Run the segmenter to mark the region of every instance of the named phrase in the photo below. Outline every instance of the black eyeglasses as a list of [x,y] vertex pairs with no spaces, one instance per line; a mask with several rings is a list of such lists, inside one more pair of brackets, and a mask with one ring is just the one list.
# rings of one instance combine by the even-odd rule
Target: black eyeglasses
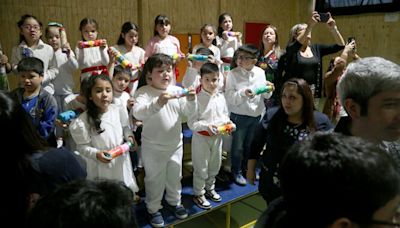
[[239,55],[238,57],[237,55],[237,59],[244,60],[256,59],[254,57],[246,56]]
[[38,25],[22,25],[22,28],[30,31],[31,30],[35,30],[36,31],[40,30],[41,27]]

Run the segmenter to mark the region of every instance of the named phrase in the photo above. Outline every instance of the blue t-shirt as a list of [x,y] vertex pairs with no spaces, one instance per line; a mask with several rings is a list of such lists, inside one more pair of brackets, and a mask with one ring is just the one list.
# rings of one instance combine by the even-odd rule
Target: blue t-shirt
[[37,103],[38,99],[39,96],[35,96],[35,97],[23,99],[22,102],[22,107],[24,108],[25,112],[29,114],[32,119],[35,119],[36,115],[35,108],[37,107]]

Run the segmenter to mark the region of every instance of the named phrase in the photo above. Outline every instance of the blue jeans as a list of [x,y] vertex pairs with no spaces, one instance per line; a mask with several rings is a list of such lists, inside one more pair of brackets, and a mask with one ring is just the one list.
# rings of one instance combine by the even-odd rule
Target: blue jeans
[[256,126],[260,120],[260,116],[254,117],[250,116],[231,113],[230,118],[236,125],[236,130],[232,134],[231,157],[231,171],[233,175],[239,174],[243,171],[247,169],[247,162],[250,151],[252,141],[254,134],[254,130]]

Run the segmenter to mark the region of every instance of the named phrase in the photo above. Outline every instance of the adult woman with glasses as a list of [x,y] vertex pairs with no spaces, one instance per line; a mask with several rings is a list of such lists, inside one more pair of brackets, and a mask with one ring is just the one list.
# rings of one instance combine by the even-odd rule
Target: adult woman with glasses
[[[268,109],[256,128],[251,146],[250,155],[247,164],[247,179],[253,185],[255,180],[255,171],[257,160],[261,158],[261,170],[259,182],[259,191],[261,195],[267,203],[280,196],[281,192],[279,176],[279,167],[282,159],[291,145],[306,138],[310,133],[318,131],[326,131],[332,129],[333,126],[326,115],[320,112],[314,110],[313,98],[310,88],[304,79],[292,78],[283,84],[281,95],[281,101],[280,106]],[[263,151],[264,145],[266,149]]]

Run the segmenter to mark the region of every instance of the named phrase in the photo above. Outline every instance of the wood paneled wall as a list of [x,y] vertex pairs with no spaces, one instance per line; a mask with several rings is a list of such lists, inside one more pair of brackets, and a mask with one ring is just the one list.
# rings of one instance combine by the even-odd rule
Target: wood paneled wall
[[[278,28],[279,40],[282,47],[286,45],[288,38],[288,31],[296,23],[304,22],[309,18],[312,8],[312,0],[249,0],[245,1],[241,0],[116,0],[112,1],[104,0],[21,0],[17,1],[9,0],[0,0],[1,4],[0,11],[0,41],[5,52],[10,55],[12,47],[18,44],[19,30],[16,25],[22,14],[32,14],[39,18],[45,26],[49,21],[57,21],[63,23],[67,30],[68,37],[72,46],[80,39],[79,24],[80,20],[86,17],[91,17],[97,20],[100,27],[98,36],[108,39],[109,45],[116,43],[122,24],[126,21],[136,22],[140,28],[140,46],[146,45],[148,39],[153,35],[154,19],[157,14],[166,14],[172,22],[172,33],[179,34],[189,33],[194,34],[199,33],[200,27],[206,23],[211,23],[217,26],[219,15],[224,12],[230,13],[233,17],[235,30],[243,32],[244,22],[267,22],[274,25]],[[400,64],[400,50],[399,46],[400,34],[400,21],[384,22],[385,13],[372,13],[349,16],[337,16],[333,15],[342,34],[345,39],[349,36],[356,36],[360,56],[382,56]],[[333,39],[326,28],[322,25],[318,25],[313,33],[313,43],[333,43]],[[324,63],[328,62],[329,58],[325,58]]]

